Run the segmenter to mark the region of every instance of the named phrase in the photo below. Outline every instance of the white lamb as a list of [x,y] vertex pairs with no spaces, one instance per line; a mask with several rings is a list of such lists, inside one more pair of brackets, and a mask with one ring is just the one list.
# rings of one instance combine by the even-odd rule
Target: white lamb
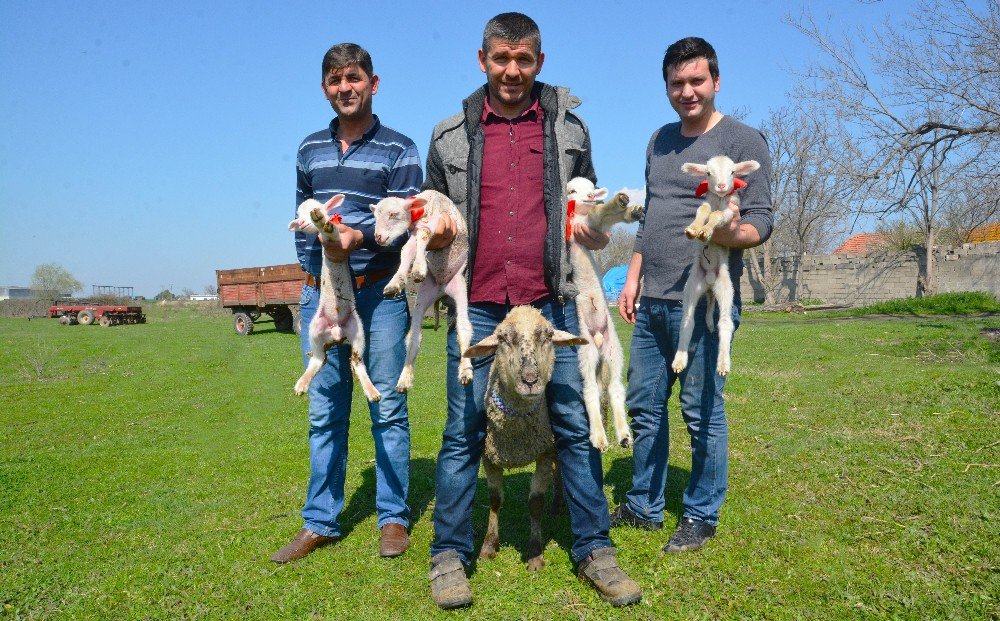
[[[372,402],[380,401],[381,395],[369,377],[363,358],[365,343],[364,329],[356,309],[352,279],[347,262],[335,262],[329,259],[324,251],[320,282],[320,297],[318,307],[309,327],[309,335],[311,347],[310,360],[305,371],[295,384],[294,390],[297,395],[305,394],[314,377],[326,360],[326,350],[335,345],[347,342],[351,348],[350,365],[367,399]],[[339,222],[339,214],[333,214],[333,220],[329,215],[345,198],[343,194],[337,194],[324,204],[309,198],[299,206],[296,219],[288,223],[289,230],[317,234],[336,243],[339,239],[339,234],[334,222]]]
[[[380,245],[387,245],[409,230],[413,234],[402,248],[400,267],[384,289],[386,297],[394,297],[405,291],[408,278],[419,284],[407,340],[407,354],[405,364],[395,389],[401,393],[409,391],[413,386],[414,362],[419,352],[422,335],[422,323],[425,312],[445,294],[455,301],[458,344],[462,353],[469,347],[472,336],[472,328],[468,316],[467,283],[464,275],[468,254],[468,233],[464,219],[450,199],[440,192],[428,190],[409,198],[387,197],[372,206],[375,217],[375,238]],[[427,252],[427,244],[443,213],[448,213],[456,224],[456,238],[444,248]],[[459,368],[459,379],[462,384],[469,384],[473,379],[472,361],[462,357]]]
[[[622,349],[609,308],[593,254],[580,244],[570,241],[570,255],[577,287],[576,305],[581,336],[588,341],[578,349],[579,364],[583,383],[584,400],[589,422],[591,444],[600,451],[606,451],[609,445],[602,414],[602,397],[606,396],[612,411],[617,443],[624,448],[632,445],[632,435],[626,415],[625,402],[625,390],[622,380],[624,358]],[[616,223],[637,221],[642,217],[643,207],[636,205],[630,205],[626,194],[619,192],[609,202],[599,203],[609,195],[606,188],[597,188],[586,178],[577,177],[568,182],[567,191],[571,215],[570,224],[585,223],[591,228],[606,232]]]
[[686,237],[706,242],[700,247],[683,292],[683,312],[678,347],[671,367],[678,374],[688,365],[688,350],[694,326],[694,311],[699,298],[705,293],[707,300],[706,324],[709,330],[713,330],[714,297],[719,307],[719,349],[717,361],[717,373],[723,377],[731,370],[730,347],[734,326],[731,316],[734,290],[729,271],[729,248],[710,242],[715,229],[732,221],[733,215],[730,205],[739,206],[739,198],[734,192],[747,184],[735,176],[744,176],[758,170],[761,164],[753,160],[736,163],[726,156],[715,156],[705,164],[684,163],[681,168],[683,172],[698,177],[706,177],[696,192],[697,197],[706,194],[706,201],[699,206],[694,221],[685,231]]

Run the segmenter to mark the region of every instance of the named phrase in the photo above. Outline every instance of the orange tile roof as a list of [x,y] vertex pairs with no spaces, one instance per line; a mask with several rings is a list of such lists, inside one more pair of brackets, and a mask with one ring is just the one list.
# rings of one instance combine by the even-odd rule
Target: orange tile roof
[[988,242],[1000,241],[1000,222],[982,225],[974,229],[966,236],[966,241],[971,243]]
[[851,237],[835,250],[833,254],[841,254],[852,253],[863,254],[877,249],[883,246],[886,240],[884,235],[869,233],[861,233]]

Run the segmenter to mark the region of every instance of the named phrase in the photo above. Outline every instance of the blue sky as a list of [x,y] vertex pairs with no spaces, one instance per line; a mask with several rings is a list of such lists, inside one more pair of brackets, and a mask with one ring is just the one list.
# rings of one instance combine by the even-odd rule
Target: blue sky
[[643,187],[645,145],[654,128],[676,119],[666,100],[660,70],[663,51],[672,41],[688,35],[705,36],[718,50],[723,88],[716,101],[723,112],[742,105],[751,111],[746,121],[757,126],[770,109],[782,106],[795,77],[788,71],[817,56],[806,40],[781,20],[787,13],[810,8],[837,30],[882,21],[889,12],[903,13],[913,4],[907,1],[819,3],[718,1],[699,5],[712,10],[710,17],[690,17],[690,3],[581,0],[573,3],[399,2],[185,2],[77,3],[6,0],[0,4],[0,272],[0,285],[27,285],[37,264],[58,262],[75,275],[89,295],[92,285],[134,286],[136,294],[151,296],[165,288],[201,290],[215,282],[215,269],[295,262],[293,237],[285,228],[294,210],[295,154],[302,137],[327,125],[333,113],[320,91],[320,62],[329,45],[350,40],[369,49],[382,82],[373,106],[384,123],[412,137],[424,159],[433,124],[458,110],[460,100],[485,81],[475,58],[485,22],[497,12],[520,9],[540,23],[546,60],[539,80],[568,86],[585,101],[578,110],[590,126],[599,183],[612,189]]

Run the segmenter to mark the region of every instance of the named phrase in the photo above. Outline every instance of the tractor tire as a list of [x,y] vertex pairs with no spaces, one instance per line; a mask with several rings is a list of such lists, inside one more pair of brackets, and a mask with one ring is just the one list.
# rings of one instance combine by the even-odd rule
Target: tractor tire
[[62,325],[70,325],[71,321],[70,317],[66,315],[63,315],[58,318],[59,323]]
[[280,332],[293,332],[293,326],[294,316],[288,307],[281,307],[274,310],[271,314],[274,321],[275,329]]
[[233,314],[234,330],[238,335],[248,335],[253,332],[254,324],[253,319],[247,313],[239,312]]
[[95,322],[96,316],[94,311],[90,309],[85,309],[80,311],[77,315],[77,320],[80,325],[90,325]]
[[100,326],[105,327],[109,327],[115,323],[110,315],[105,314],[100,317],[99,322]]

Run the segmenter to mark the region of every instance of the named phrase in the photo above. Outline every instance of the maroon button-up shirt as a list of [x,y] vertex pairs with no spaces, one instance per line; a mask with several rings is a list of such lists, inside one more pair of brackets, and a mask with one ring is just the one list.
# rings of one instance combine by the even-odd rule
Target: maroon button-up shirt
[[543,188],[543,111],[537,100],[517,118],[507,119],[494,112],[487,98],[481,118],[485,139],[481,179],[479,232],[469,302],[492,302],[500,304],[529,304],[549,294],[544,277],[544,253],[547,225]]

